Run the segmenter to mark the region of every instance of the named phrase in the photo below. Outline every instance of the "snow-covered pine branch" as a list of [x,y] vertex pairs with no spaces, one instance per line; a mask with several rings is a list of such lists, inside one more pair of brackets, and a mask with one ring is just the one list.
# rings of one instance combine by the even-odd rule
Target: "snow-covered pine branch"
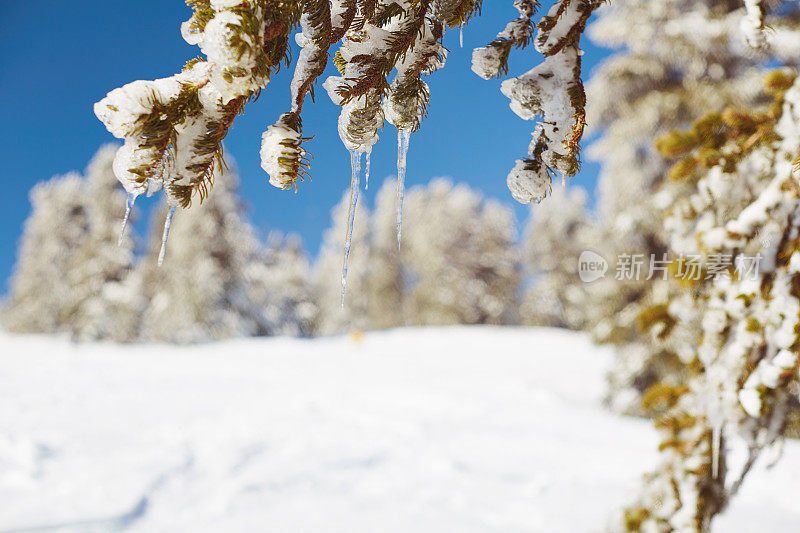
[[[447,53],[441,41],[447,28],[460,28],[480,12],[482,0],[186,0],[195,12],[180,28],[186,42],[199,46],[206,58],[191,60],[180,74],[152,81],[136,81],[115,90],[95,105],[95,113],[113,135],[126,141],[114,160],[115,173],[128,192],[131,206],[137,196],[163,190],[171,207],[188,207],[195,196],[205,198],[212,183],[213,164],[221,162],[222,142],[234,120],[247,103],[256,99],[283,62],[289,65],[291,34],[300,27],[294,38],[301,48],[292,80],[290,109],[262,134],[261,162],[273,185],[287,190],[308,174],[309,162],[301,115],[306,95],[313,94],[315,81],[325,72],[331,47],[341,40],[333,60],[341,75],[329,77],[323,85],[333,101],[343,108],[337,125],[343,144],[353,154],[352,205],[355,210],[362,154],[367,154],[365,169],[369,170],[369,154],[386,119],[398,128],[398,244],[400,237],[405,159],[411,133],[419,128],[427,113],[431,94],[422,77],[442,67]],[[506,81],[502,90],[512,101],[512,108],[525,119],[543,118],[535,132],[528,159],[517,164],[508,179],[513,196],[523,202],[542,199],[549,190],[550,176],[555,170],[569,176],[577,171],[585,101],[580,80],[579,38],[588,17],[601,0],[557,0],[549,13],[540,19],[536,46],[546,57],[543,64],[522,77]],[[488,47],[475,52],[481,64],[493,63],[493,75],[505,70],[509,48],[526,46],[533,36],[533,17],[538,4],[535,0],[515,0],[520,15]]]
[[[542,200],[550,191],[552,177],[560,172],[562,179],[576,174],[580,167],[580,142],[585,124],[585,95],[581,78],[581,53],[578,41],[593,10],[601,4],[603,0],[561,0],[553,5],[548,14],[539,20],[535,48],[545,56],[544,62],[522,76],[504,81],[501,87],[503,94],[509,98],[512,110],[526,121],[541,118],[534,131],[526,159],[517,161],[507,178],[508,186],[514,198],[523,203]],[[509,55],[512,47],[523,48],[530,42],[532,34],[531,19],[539,4],[536,0],[515,0],[514,4],[520,15],[513,21],[486,47],[475,49],[472,70],[485,79],[495,77],[507,72]]]
[[[703,276],[685,289],[691,300],[681,304],[703,310],[698,320],[702,329],[697,353],[701,371],[673,400],[673,407],[656,425],[663,430],[662,465],[649,478],[639,503],[626,512],[626,526],[634,530],[707,532],[712,518],[726,506],[761,451],[782,438],[793,397],[797,396],[800,307],[800,186],[792,162],[800,152],[800,85],[793,70],[785,69],[772,72],[766,79],[766,91],[774,98],[771,105],[756,112],[730,106],[722,112],[711,112],[697,120],[689,130],[672,132],[658,140],[659,151],[672,158],[680,158],[673,168],[672,177],[688,184],[692,193],[674,198],[665,213],[673,251],[697,257]],[[727,448],[739,444],[748,452],[738,464],[727,453]],[[719,272],[718,264],[725,259],[726,268]]]
[[189,0],[196,13],[181,26],[181,32],[187,43],[199,45],[207,60],[191,60],[180,74],[153,81],[137,81],[115,90],[95,105],[95,113],[114,136],[126,140],[115,161],[115,173],[128,192],[135,196],[164,189],[169,205],[187,207],[196,193],[204,199],[210,186],[214,162],[221,162],[222,142],[235,117],[249,99],[257,97],[288,52],[288,38],[301,12],[297,4],[275,1]]
[[[661,135],[685,126],[710,109],[721,110],[728,106],[752,108],[762,105],[765,98],[762,89],[763,70],[770,64],[797,64],[800,59],[800,4],[794,0],[765,2],[770,48],[753,52],[740,28],[747,13],[741,0],[662,0],[654,3],[637,0],[616,0],[603,6],[593,16],[587,33],[595,44],[620,50],[598,66],[587,83],[587,123],[591,132],[598,135],[586,151],[587,157],[600,163],[597,203],[602,230],[593,249],[610,260],[622,253],[660,259],[668,249],[669,235],[663,224],[663,210],[675,197],[688,194],[686,181],[670,179],[670,163],[657,152],[652,142]],[[644,275],[638,280],[618,280],[612,275],[590,284],[589,326],[598,341],[615,344],[617,357],[610,378],[610,401],[616,410],[652,415],[661,412],[661,402],[652,402],[648,391],[652,386],[656,392],[684,382],[694,367],[699,327],[690,328],[699,321],[690,315],[703,310],[673,303],[676,289],[660,279],[644,280]],[[682,324],[665,338],[662,333],[666,324],[676,319]]]

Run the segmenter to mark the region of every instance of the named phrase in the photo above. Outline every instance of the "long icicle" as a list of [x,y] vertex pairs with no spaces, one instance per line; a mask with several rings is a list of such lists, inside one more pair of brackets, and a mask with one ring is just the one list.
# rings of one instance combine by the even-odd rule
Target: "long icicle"
[[352,241],[359,190],[360,172],[361,150],[351,150],[351,168],[352,172],[350,194],[350,201],[348,215],[348,222],[345,244],[342,275],[341,309],[344,309],[344,302],[349,262],[349,258]]
[[168,214],[166,218],[162,236],[162,241],[157,263],[159,267],[162,265],[165,255],[166,249],[166,245],[172,222],[173,217],[176,210],[178,206],[174,206],[170,208],[170,209]]
[[402,225],[403,203],[405,191],[405,181],[407,154],[409,148],[411,132],[398,129],[398,149],[397,172],[397,211],[396,224],[398,248],[400,251],[402,234]]
[[126,201],[126,209],[125,213],[121,227],[120,234],[118,240],[118,246],[122,245],[126,228],[128,224],[130,217],[137,195],[132,193],[128,193]]
[[365,190],[368,190],[369,181],[370,177],[370,159],[371,157],[372,145],[365,150],[366,158],[365,182]]
[[716,420],[712,429],[712,478],[717,479],[719,475],[719,466],[722,431],[722,425]]
[[712,426],[711,444],[712,464],[712,478],[717,479],[719,472],[723,427],[725,421],[721,406],[723,401],[721,396],[719,375],[710,371],[713,367],[713,359],[709,359],[707,356],[701,360],[705,368],[703,388],[704,388],[704,403],[703,410],[706,418]]

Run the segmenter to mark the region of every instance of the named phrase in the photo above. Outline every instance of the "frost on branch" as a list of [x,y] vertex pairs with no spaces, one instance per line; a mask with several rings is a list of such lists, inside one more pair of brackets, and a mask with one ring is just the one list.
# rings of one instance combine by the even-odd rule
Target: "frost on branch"
[[[522,118],[528,120],[541,119],[535,128],[526,159],[518,161],[506,180],[514,198],[523,203],[539,201],[549,194],[552,177],[559,172],[564,177],[574,175],[580,168],[580,143],[585,123],[585,95],[581,79],[581,54],[579,40],[588,18],[600,2],[587,0],[563,0],[555,3],[547,15],[539,21],[535,48],[545,56],[545,61],[522,76],[504,81],[501,87],[503,94],[509,98],[512,110]],[[491,78],[507,71],[508,54],[513,46],[525,47],[530,39],[530,20],[538,2],[517,0],[515,4],[521,17],[510,23],[497,39],[484,48],[476,50],[473,56],[473,71],[485,78]]]

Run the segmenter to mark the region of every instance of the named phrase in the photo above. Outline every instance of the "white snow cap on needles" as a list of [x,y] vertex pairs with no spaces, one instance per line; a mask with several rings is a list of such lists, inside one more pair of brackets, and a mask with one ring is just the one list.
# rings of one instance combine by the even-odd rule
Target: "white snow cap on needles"
[[536,50],[547,56],[552,55],[568,38],[570,33],[582,22],[582,18],[592,9],[592,3],[588,0],[566,0],[553,5],[545,18],[554,21],[547,31],[540,29],[537,35],[535,46]]
[[[574,175],[579,167],[579,141],[583,132],[585,96],[581,82],[581,52],[578,46],[578,37],[589,15],[597,4],[589,0],[563,0],[554,4],[548,13],[539,23],[534,47],[545,56],[545,61],[521,76],[503,81],[501,92],[510,99],[510,108],[524,120],[540,120],[533,133],[526,160],[518,160],[508,177],[507,182],[514,198],[523,203],[539,201],[549,193],[551,176],[559,171],[563,177]],[[536,4],[519,0],[515,4],[521,16],[509,25],[487,48],[476,50],[473,56],[473,70],[484,78],[495,76],[501,72],[512,46],[524,46],[530,34],[530,19]]]
[[529,203],[532,201],[539,201],[547,196],[551,190],[551,178],[545,166],[529,160],[516,160],[515,165],[508,175],[507,180],[507,185],[514,198],[521,203]]
[[246,0],[215,0],[210,3],[215,15],[203,25],[195,16],[181,25],[181,32],[187,43],[199,45],[209,60],[195,62],[176,75],[152,81],[139,80],[114,90],[94,106],[95,113],[114,136],[125,140],[124,146],[118,151],[114,166],[116,176],[131,195],[150,194],[163,188],[171,205],[187,205],[196,189],[205,196],[215,159],[220,155],[219,142],[232,122],[238,108],[231,104],[236,98],[241,99],[266,86],[265,67],[257,65],[261,42],[266,36],[267,24],[260,24],[254,29],[244,23],[243,16],[232,8],[246,8],[255,18],[264,18],[257,3]]
[[[354,150],[365,151],[375,145],[379,139],[378,132],[383,126],[384,119],[381,104],[380,95],[374,90],[364,95],[351,99],[346,103],[342,105],[343,98],[336,92],[344,78],[331,76],[322,84],[334,104],[343,106],[338,119],[338,133],[346,149],[350,151]],[[360,127],[353,127],[356,123]]]
[[741,22],[741,27],[747,43],[750,47],[759,50],[767,48],[768,44],[767,40],[764,7],[764,0],[743,0],[746,8],[746,13]]
[[283,189],[291,188],[295,183],[295,177],[287,171],[286,162],[299,160],[303,156],[305,151],[300,146],[301,134],[280,122],[271,126],[263,133],[260,154],[262,167],[270,177],[269,183],[274,186]]
[[526,45],[532,34],[531,20],[536,10],[538,3],[533,0],[515,0],[514,5],[521,14],[518,18],[508,23],[503,31],[498,34],[494,41],[487,46],[477,48],[473,51],[472,60],[472,71],[484,79],[490,79],[498,76],[502,73],[512,47]]
[[182,27],[182,34],[187,43],[199,45],[201,50],[207,57],[209,62],[215,65],[211,80],[219,91],[224,105],[235,98],[247,94],[252,90],[263,88],[269,80],[255,73],[259,51],[259,44],[265,40],[267,28],[265,24],[260,24],[256,34],[251,34],[245,31],[237,31],[233,28],[244,28],[245,22],[241,15],[232,9],[247,3],[256,13],[260,13],[257,3],[243,0],[220,0],[211,2],[211,7],[217,11],[214,17],[206,24],[203,33],[191,33],[190,29]]
[[[413,47],[401,58],[397,65],[397,75],[391,84],[388,97],[384,99],[383,110],[386,120],[401,130],[415,131],[422,122],[429,99],[429,89],[427,84],[419,79],[422,74],[429,74],[444,66],[447,55],[447,50],[436,37],[429,21],[425,21]],[[413,86],[417,81],[421,89],[410,96],[403,96],[399,93]]]
[[502,59],[503,55],[503,51],[494,47],[482,47],[476,49],[473,53],[471,70],[476,74],[482,78],[488,80],[499,75],[502,69],[503,64]]
[[540,115],[542,120],[534,130],[528,153],[531,160],[543,163],[536,166],[535,172],[530,164],[526,166],[523,161],[518,161],[508,178],[508,184],[515,199],[523,203],[541,200],[549,191],[550,173],[548,167],[566,174],[571,172],[576,156],[568,142],[572,132],[575,117],[580,111],[571,100],[566,88],[574,83],[574,69],[578,60],[577,50],[568,46],[524,75],[504,81],[501,86],[502,93],[510,99],[510,107],[517,115],[526,120],[533,120]]
[[[163,157],[166,147],[157,146],[142,128],[142,123],[161,109],[165,103],[177,99],[186,86],[199,86],[207,82],[210,69],[210,63],[198,63],[190,69],[171,77],[154,80],[138,80],[110,92],[107,96],[93,106],[95,114],[115,137],[126,140],[124,144],[117,152],[113,167],[116,176],[127,192],[137,196],[144,193],[149,195],[161,189],[165,179],[173,176],[173,171],[178,160],[184,160],[192,155],[187,153],[196,132],[191,131],[194,121],[186,120],[174,127],[177,137],[186,139],[185,150],[168,158]],[[215,95],[208,95],[210,87],[198,89],[199,102],[213,100]],[[160,116],[154,118],[163,121],[168,118],[162,111]]]

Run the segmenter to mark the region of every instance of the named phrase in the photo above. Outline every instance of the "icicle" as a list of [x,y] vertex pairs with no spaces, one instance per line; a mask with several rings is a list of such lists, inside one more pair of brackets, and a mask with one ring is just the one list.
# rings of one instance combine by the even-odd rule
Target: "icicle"
[[365,182],[365,190],[369,190],[368,189],[370,174],[370,161],[372,145],[365,150],[366,155],[366,159]]
[[118,240],[118,246],[121,246],[122,244],[125,232],[137,195],[132,193],[128,193],[126,203],[126,209],[121,228],[120,233]]
[[401,246],[402,224],[402,217],[404,194],[407,154],[410,142],[411,131],[399,130],[398,131],[397,189],[397,215],[396,222],[398,249],[399,250]]
[[703,390],[704,394],[704,406],[705,416],[712,428],[711,442],[712,454],[712,476],[715,480],[719,473],[722,434],[725,421],[725,417],[722,410],[722,400],[720,388],[719,372],[713,372],[713,360],[701,353],[700,355],[701,361],[706,369],[704,376]]
[[352,170],[347,232],[346,236],[342,275],[342,287],[341,308],[344,309],[344,301],[346,290],[346,286],[349,258],[352,241],[359,189],[360,173],[360,164],[362,151],[359,149],[349,151],[351,154],[351,168]]
[[712,435],[712,475],[713,479],[717,479],[719,472],[719,462],[721,442],[722,425],[719,421],[715,421],[713,426]]
[[161,248],[159,254],[157,263],[159,267],[162,265],[164,258],[166,250],[166,245],[172,222],[173,216],[178,206],[172,206],[166,218],[162,236],[162,241]]
[[464,26],[463,22],[460,26],[460,33],[459,37],[460,43],[460,48],[463,48],[464,43],[463,40],[464,35],[463,32]]

